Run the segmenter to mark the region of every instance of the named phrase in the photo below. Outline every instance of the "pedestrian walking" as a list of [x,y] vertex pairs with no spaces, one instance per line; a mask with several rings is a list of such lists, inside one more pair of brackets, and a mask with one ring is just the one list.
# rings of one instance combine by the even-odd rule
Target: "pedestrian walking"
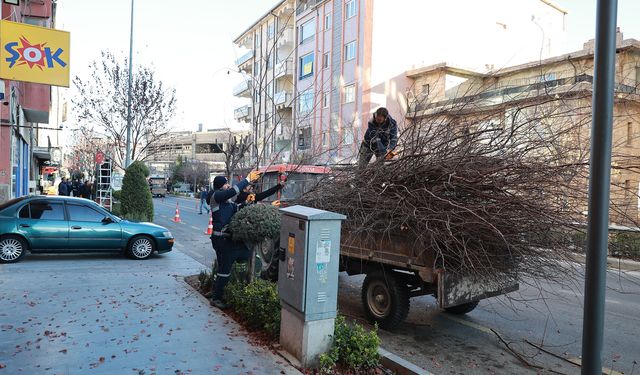
[[231,234],[228,230],[228,226],[233,216],[238,210],[238,204],[232,200],[241,191],[245,189],[249,184],[258,180],[261,174],[259,171],[251,171],[247,178],[241,181],[232,188],[225,176],[215,176],[213,185],[214,191],[211,197],[210,203],[212,212],[213,226],[213,232],[211,236],[212,245],[216,255],[218,267],[211,303],[211,305],[222,309],[229,307],[224,301],[224,288],[229,279],[231,270],[234,262],[243,260],[246,261],[250,257],[251,252],[243,242],[233,242]]
[[64,196],[68,196],[69,194],[68,185],[66,181],[66,178],[64,178],[59,182],[58,189],[58,195]]
[[203,211],[203,206],[206,210],[208,214],[210,211],[209,206],[208,208],[207,198],[209,194],[208,187],[206,187],[201,190],[200,195],[200,203],[199,214],[203,214],[202,209]]

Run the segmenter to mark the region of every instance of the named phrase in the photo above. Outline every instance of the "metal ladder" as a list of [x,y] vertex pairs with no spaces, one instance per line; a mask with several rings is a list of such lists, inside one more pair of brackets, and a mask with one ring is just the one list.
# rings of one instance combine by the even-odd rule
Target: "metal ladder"
[[112,210],[112,191],[111,187],[112,165],[111,159],[107,157],[103,163],[99,165],[97,169],[96,188],[96,202],[106,209],[110,211]]

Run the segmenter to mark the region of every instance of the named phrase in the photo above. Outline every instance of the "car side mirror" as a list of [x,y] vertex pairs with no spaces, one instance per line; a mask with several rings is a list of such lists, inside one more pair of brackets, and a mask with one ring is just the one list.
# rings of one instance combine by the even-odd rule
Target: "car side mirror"
[[107,224],[114,222],[112,221],[114,220],[110,217],[106,216],[102,219],[102,223]]

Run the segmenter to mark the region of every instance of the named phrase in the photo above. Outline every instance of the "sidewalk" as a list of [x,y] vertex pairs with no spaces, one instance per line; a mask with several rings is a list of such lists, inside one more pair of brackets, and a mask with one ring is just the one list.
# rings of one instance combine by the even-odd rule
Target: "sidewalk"
[[181,252],[175,251],[144,261],[133,261],[118,255],[30,255],[19,263],[0,266],[0,374],[145,374],[263,374],[294,374],[299,372],[281,358],[262,347],[251,345],[240,326],[216,309],[212,308],[200,294],[193,291],[183,280],[184,276],[196,274],[202,269],[201,265]]

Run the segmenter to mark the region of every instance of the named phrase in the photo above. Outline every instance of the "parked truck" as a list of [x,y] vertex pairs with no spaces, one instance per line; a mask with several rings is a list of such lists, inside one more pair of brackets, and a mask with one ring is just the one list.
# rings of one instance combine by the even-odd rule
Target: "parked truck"
[[[435,295],[439,307],[452,314],[466,314],[475,308],[480,300],[518,290],[519,287],[515,273],[509,272],[496,276],[486,277],[450,273],[440,266],[435,251],[426,247],[417,247],[407,237],[399,236],[391,238],[363,238],[342,231],[340,253],[340,270],[350,275],[366,274],[361,291],[361,299],[366,314],[371,321],[386,329],[392,329],[404,321],[408,314],[410,306],[410,298],[425,295]],[[268,188],[281,179],[286,178],[288,183],[279,196],[270,198],[280,200],[282,205],[301,196],[305,192],[314,187],[323,176],[331,171],[326,167],[283,165],[278,165],[263,169],[263,187]],[[277,279],[280,254],[286,250],[280,246],[280,241],[277,239],[272,242],[266,241],[259,249],[263,277],[273,280]]]

